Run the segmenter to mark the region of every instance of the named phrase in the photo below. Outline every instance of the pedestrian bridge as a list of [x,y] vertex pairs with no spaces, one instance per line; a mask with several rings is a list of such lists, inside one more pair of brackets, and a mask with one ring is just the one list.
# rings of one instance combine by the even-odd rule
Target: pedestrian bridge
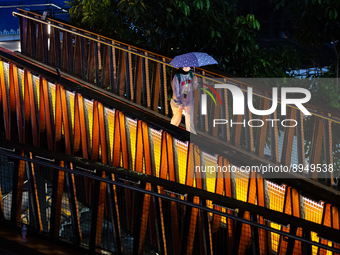
[[[83,249],[106,254],[340,254],[339,208],[340,204],[338,186],[340,150],[340,115],[337,111],[305,103],[312,116],[306,117],[296,108],[289,106],[287,119],[297,120],[299,124],[295,128],[266,123],[260,128],[224,125],[213,127],[211,119],[230,119],[242,123],[243,115],[232,116],[231,94],[217,89],[223,105],[207,100],[215,115],[194,114],[198,135],[191,135],[182,128],[169,125],[171,113],[168,97],[171,78],[170,58],[75,27],[60,20],[49,18],[44,20],[41,14],[24,10],[14,13],[20,20],[21,54],[0,49],[0,139],[0,223],[16,227],[27,224],[30,232],[71,243],[75,249]],[[300,173],[286,173],[283,179],[254,172],[246,173],[239,170],[241,166],[261,166],[269,164],[273,166],[301,164],[304,171]],[[205,84],[214,84],[217,77],[246,91],[249,84],[198,67],[197,74]],[[255,109],[269,109],[272,93],[267,87],[255,86],[254,92]],[[325,164],[334,168],[333,172],[322,173],[305,171],[307,165]],[[210,173],[194,171],[198,167],[212,167],[235,170]],[[199,114],[202,90],[195,90],[195,109]],[[266,119],[280,119],[276,112],[269,116],[256,117]],[[244,119],[253,119],[252,113],[245,112]]]

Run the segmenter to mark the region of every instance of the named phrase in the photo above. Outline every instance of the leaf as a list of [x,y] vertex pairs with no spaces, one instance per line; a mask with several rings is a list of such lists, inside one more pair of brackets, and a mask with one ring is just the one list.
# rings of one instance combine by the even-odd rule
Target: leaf
[[167,8],[167,11],[170,12],[172,11],[172,8]]
[[210,8],[210,2],[211,1],[207,0],[207,8],[208,12]]
[[190,15],[190,7],[186,5],[185,9],[186,7],[186,12],[187,14],[185,15]]
[[235,46],[235,52],[237,52],[239,47],[238,42]]
[[277,10],[281,7],[281,3],[277,3],[279,4],[276,4],[275,9],[276,10]]
[[215,37],[215,33],[214,29],[211,33],[211,38],[214,38]]
[[249,17],[250,21],[254,21],[254,15],[250,15],[250,19]]
[[260,29],[260,24],[258,20],[256,20],[256,26],[259,31]]

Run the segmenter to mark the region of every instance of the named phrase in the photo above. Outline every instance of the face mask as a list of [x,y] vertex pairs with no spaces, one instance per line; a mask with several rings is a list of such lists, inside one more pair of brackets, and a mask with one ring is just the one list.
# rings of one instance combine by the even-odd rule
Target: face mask
[[187,72],[190,71],[190,67],[183,67],[183,69],[182,67],[183,71]]

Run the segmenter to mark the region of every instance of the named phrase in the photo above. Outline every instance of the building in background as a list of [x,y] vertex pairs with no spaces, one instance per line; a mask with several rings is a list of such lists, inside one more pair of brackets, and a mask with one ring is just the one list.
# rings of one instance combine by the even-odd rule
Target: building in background
[[8,41],[19,40],[20,36],[19,35],[19,20],[12,15],[12,11],[17,11],[17,8],[24,8],[28,9],[33,10],[47,11],[50,15],[64,20],[68,20],[68,12],[63,8],[66,8],[64,0],[52,0],[54,1],[46,0],[20,0],[22,1],[14,0],[0,1],[0,41]]

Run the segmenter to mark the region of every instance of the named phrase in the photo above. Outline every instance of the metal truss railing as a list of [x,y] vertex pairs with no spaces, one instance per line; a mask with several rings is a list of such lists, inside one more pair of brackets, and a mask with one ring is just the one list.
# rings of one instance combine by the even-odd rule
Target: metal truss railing
[[[221,252],[226,249],[233,253],[244,254],[250,249],[255,249],[253,254],[267,254],[274,252],[289,254],[293,251],[316,251],[321,247],[313,244],[329,245],[338,250],[339,221],[337,193],[310,184],[306,194],[308,183],[301,179],[299,186],[279,185],[258,175],[238,172],[216,173],[215,178],[206,178],[193,170],[198,166],[208,166],[214,162],[221,167],[230,167],[234,153],[218,153],[215,159],[204,151],[210,143],[208,138],[200,137],[197,142],[189,141],[188,133],[134,106],[117,98],[105,95],[75,81],[63,78],[57,82],[57,75],[12,55],[2,53],[0,64],[0,81],[2,121],[0,127],[1,137],[8,139],[0,142],[2,148],[16,148],[17,157],[27,157],[14,162],[11,167],[6,167],[1,176],[1,189],[6,199],[12,197],[10,208],[7,200],[1,198],[2,217],[17,222],[26,221],[34,226],[37,231],[45,231],[56,238],[66,239],[77,244],[88,244],[91,249],[98,247],[113,249],[120,246],[107,241],[106,236],[112,236],[114,225],[116,238],[120,230],[122,246],[130,247],[126,243],[136,242],[129,248],[125,248],[124,255],[128,251],[141,253],[149,244],[163,254],[166,248],[169,254],[196,254],[197,249],[205,254]],[[163,203],[157,201],[161,196],[146,192],[133,195],[134,186],[158,193],[168,193],[171,197],[203,206],[205,213],[201,212],[202,207],[187,208],[178,204],[188,204],[174,200]],[[100,177],[132,185],[127,191],[125,186],[119,191],[122,197],[116,198],[112,190],[107,189],[107,182],[98,182]],[[34,160],[48,163],[54,161],[53,169],[69,168],[71,172],[44,170],[38,167],[40,177],[35,176]],[[94,177],[79,179],[74,178],[81,171]],[[238,154],[239,160],[255,162],[254,158]],[[154,217],[163,213],[163,221],[154,222]],[[288,240],[282,231],[297,236]],[[323,200],[319,202],[309,199],[307,194]],[[86,215],[92,219],[86,223],[82,223]],[[300,243],[308,240],[314,242],[304,246]],[[28,203],[32,206],[21,215]],[[41,188],[46,196],[39,196]],[[166,189],[160,191],[157,185]],[[119,212],[120,220],[115,220]],[[107,215],[112,218],[110,224]],[[42,211],[41,206],[48,208]],[[28,184],[24,185],[27,177]]]
[[27,4],[11,5],[4,5],[0,6],[0,9],[10,8],[14,8],[31,7],[53,7],[60,10],[64,12],[68,12],[68,11],[57,5],[52,3],[47,3],[43,4]]
[[[324,236],[338,241],[338,233],[334,230],[287,215],[278,215],[277,211],[255,210],[249,213],[249,208],[239,203],[237,212],[232,212],[231,207],[238,201],[230,202],[220,195],[212,196],[206,192],[198,192],[193,188],[173,183],[167,180],[160,180],[151,176],[137,174],[121,168],[107,167],[100,164],[58,153],[48,152],[39,148],[2,141],[5,146],[17,149],[9,152],[4,148],[0,149],[1,162],[13,162],[14,168],[0,168],[0,176],[11,176],[6,182],[1,179],[0,188],[8,194],[12,193],[12,198],[23,197],[23,179],[28,187],[26,196],[30,200],[30,204],[19,203],[2,198],[0,193],[0,220],[11,221],[19,226],[24,222],[28,225],[30,230],[49,233],[51,237],[69,241],[76,246],[83,245],[89,249],[99,252],[107,250],[119,254],[143,254],[143,252],[163,254],[219,254],[232,253],[243,254],[247,252],[254,254],[267,254],[275,250],[283,254],[305,252],[309,254],[330,251],[338,254],[340,246],[335,243],[332,248],[327,240],[315,242],[315,231],[318,231],[318,236]],[[282,222],[289,222],[288,226],[282,226],[278,223],[265,224],[267,218]],[[23,209],[28,209],[30,213],[25,220],[21,217]],[[213,208],[207,205],[211,202],[210,198],[221,206]],[[65,188],[63,183],[58,180],[62,177],[66,179]],[[26,171],[27,178],[21,178]],[[186,193],[179,194],[170,190]],[[106,231],[112,234],[103,235]],[[238,232],[242,233],[238,238]],[[52,157],[55,161],[51,162]]]
[[[53,18],[48,18],[43,22],[40,14],[23,10],[13,14],[20,18],[21,44],[21,53],[27,56],[38,60],[47,65],[58,68],[64,72],[137,104],[152,110],[157,114],[171,116],[168,95],[169,95],[172,70],[169,64],[171,59],[167,57],[118,41],[87,31]],[[265,118],[279,119],[277,111],[270,116],[255,116],[250,113],[245,115],[244,119],[251,119],[255,117],[263,120],[265,124],[260,128],[246,128],[241,125],[214,127],[210,117],[197,114],[200,110],[200,102],[202,90],[196,90],[195,95],[195,109],[194,120],[199,131],[209,137],[216,139],[222,144],[233,144],[262,158],[269,158],[273,162],[288,166],[292,164],[300,164],[304,169],[319,164],[333,165],[334,171],[326,174],[308,171],[304,171],[303,175],[313,179],[321,181],[330,186],[339,185],[340,151],[339,147],[340,141],[340,116],[337,111],[308,104],[304,105],[313,115],[305,118],[299,109],[289,106],[287,118],[296,120],[299,124],[295,127],[284,128],[276,123],[269,126]],[[242,122],[242,115],[231,116],[232,107],[226,102],[231,102],[230,95],[217,89],[224,105],[213,107],[214,118],[225,119],[232,118],[234,122]],[[213,84],[217,77],[225,82],[236,85],[246,92],[249,84],[212,72],[197,67],[197,75],[201,77],[205,83]],[[254,100],[258,109],[268,109],[271,101],[271,93],[266,86],[254,86]],[[207,102],[213,105],[212,101]]]

